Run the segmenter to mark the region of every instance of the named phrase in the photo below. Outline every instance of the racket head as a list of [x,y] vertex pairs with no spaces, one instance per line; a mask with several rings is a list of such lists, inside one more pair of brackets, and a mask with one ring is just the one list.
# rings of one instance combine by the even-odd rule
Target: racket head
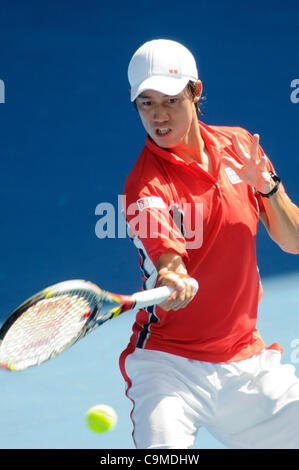
[[119,305],[122,301],[122,296],[107,293],[91,282],[83,280],[71,280],[52,285],[35,294],[19,306],[9,317],[2,326],[0,330],[0,366],[5,369],[16,371],[23,370],[40,364],[56,356],[72,345],[95,327],[121,312]]

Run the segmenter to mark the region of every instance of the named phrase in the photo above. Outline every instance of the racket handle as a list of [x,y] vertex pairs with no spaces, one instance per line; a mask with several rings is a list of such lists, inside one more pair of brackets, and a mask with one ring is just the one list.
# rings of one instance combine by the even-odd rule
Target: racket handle
[[[135,306],[137,308],[142,308],[150,306],[159,304],[166,300],[172,292],[173,288],[165,286],[160,287],[135,293],[132,296],[136,303]],[[193,278],[189,278],[189,282],[192,284],[195,289],[194,296],[197,292],[198,288],[198,282]]]

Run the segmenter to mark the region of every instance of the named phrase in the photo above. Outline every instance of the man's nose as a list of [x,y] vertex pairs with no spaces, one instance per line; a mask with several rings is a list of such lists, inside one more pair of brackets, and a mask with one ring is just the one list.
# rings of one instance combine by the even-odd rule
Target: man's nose
[[168,113],[164,106],[159,104],[156,104],[154,108],[154,112],[153,116],[154,120],[160,123],[163,122],[168,121],[169,118]]

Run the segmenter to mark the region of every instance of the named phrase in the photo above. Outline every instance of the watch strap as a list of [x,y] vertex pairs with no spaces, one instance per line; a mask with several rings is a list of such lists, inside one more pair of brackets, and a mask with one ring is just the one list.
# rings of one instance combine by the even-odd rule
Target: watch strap
[[269,173],[271,177],[275,183],[275,185],[272,190],[268,193],[262,193],[258,191],[257,192],[260,196],[268,198],[270,197],[277,192],[279,185],[281,181],[281,180],[277,175],[270,171]]

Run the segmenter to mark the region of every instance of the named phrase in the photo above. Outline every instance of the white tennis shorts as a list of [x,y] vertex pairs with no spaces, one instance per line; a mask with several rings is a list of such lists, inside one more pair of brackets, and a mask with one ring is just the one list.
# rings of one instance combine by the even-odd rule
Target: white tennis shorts
[[127,390],[127,396],[134,402],[131,416],[134,428],[133,435],[136,448],[145,449],[151,448],[178,449],[192,448],[199,428],[203,426],[228,448],[265,449],[299,448],[299,380],[296,376],[294,366],[281,364],[281,354],[274,350],[266,350],[248,359],[236,362],[224,363],[212,363],[193,360],[158,351],[137,349],[125,360],[125,370],[132,383]]

